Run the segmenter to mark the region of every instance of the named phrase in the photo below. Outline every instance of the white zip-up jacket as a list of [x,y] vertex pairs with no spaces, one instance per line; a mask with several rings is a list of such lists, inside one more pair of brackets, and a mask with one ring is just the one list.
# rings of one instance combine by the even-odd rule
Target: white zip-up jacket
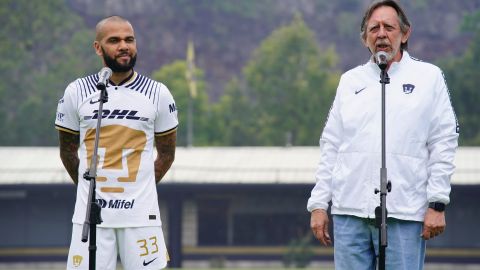
[[[449,203],[450,179],[455,167],[453,161],[458,142],[459,129],[443,74],[438,67],[412,58],[405,50],[401,61],[392,63],[388,71],[391,83],[386,85],[386,158],[387,178],[392,182],[392,191],[386,195],[388,216],[404,220],[423,221],[429,202],[438,202]],[[316,209],[327,209],[330,201],[332,202],[332,214],[352,215],[364,218],[375,218],[374,210],[380,203],[380,195],[373,192],[380,187],[381,149],[381,95],[380,70],[374,62],[369,62],[346,72],[341,77],[334,102],[320,140],[320,161],[316,174],[316,184],[311,193],[307,207],[310,212]]]

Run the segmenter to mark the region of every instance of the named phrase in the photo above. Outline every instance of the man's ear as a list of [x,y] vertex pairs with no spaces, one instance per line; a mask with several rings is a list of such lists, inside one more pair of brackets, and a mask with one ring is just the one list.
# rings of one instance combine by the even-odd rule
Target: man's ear
[[103,55],[103,51],[101,49],[100,43],[98,41],[94,41],[93,44],[94,49],[96,53],[98,56],[102,56]]
[[408,30],[404,35],[403,33],[402,40],[402,44],[406,43],[408,40],[412,30],[411,25]]
[[368,46],[365,39],[362,37],[360,37],[361,41],[364,46],[368,48]]

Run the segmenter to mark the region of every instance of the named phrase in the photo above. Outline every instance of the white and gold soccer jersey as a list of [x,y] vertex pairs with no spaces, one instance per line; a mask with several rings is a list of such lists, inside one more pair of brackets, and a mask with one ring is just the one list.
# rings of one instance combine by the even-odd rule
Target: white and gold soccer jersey
[[[98,158],[96,198],[102,208],[101,215],[104,222],[97,226],[111,228],[153,226],[161,225],[154,170],[154,136],[160,136],[165,135],[176,130],[178,123],[176,107],[173,97],[166,86],[137,73],[133,72],[131,76],[118,86],[107,84],[108,101],[103,106],[98,153]],[[100,92],[96,89],[95,85],[98,80],[98,74],[75,80],[66,89],[63,97],[59,100],[55,124],[57,129],[80,135],[79,160],[79,175],[75,211],[72,219],[73,223],[82,224],[84,221],[90,183],[83,178],[83,174],[90,165],[94,147],[96,125],[97,125]]]

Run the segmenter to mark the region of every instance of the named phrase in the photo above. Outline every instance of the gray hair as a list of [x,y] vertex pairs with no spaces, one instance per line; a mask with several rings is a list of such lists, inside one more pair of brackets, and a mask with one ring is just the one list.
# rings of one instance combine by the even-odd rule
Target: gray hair
[[[396,1],[392,0],[377,0],[372,3],[366,11],[362,20],[360,36],[361,36],[362,40],[366,41],[366,31],[367,23],[373,13],[376,9],[380,7],[385,6],[391,7],[396,10],[397,13],[401,31],[404,35],[408,32],[411,26],[411,25],[404,11],[400,5]],[[401,50],[408,50],[408,39],[406,42],[401,44]]]

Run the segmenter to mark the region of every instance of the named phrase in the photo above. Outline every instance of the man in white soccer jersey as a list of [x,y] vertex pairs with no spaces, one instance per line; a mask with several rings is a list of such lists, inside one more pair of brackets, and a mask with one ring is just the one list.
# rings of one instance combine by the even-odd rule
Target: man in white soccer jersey
[[[98,154],[99,158],[97,177],[96,198],[102,208],[101,214],[103,221],[97,228],[97,240],[96,265],[97,269],[116,269],[117,254],[119,254],[124,268],[128,270],[149,269],[160,269],[166,266],[168,258],[161,225],[156,186],[170,167],[174,159],[176,142],[177,114],[174,99],[166,86],[139,74],[133,70],[137,55],[136,42],[132,25],[122,17],[112,16],[101,20],[96,27],[96,38],[93,45],[96,53],[103,61],[103,65],[108,67],[114,72],[107,84],[108,102],[104,104],[101,125]],[[96,125],[98,117],[98,102],[100,93],[95,86],[99,78],[97,73],[77,80],[69,84],[59,102],[55,124],[59,131],[60,153],[63,164],[77,186],[77,196],[74,214],[71,244],[69,252],[67,269],[88,269],[89,256],[88,244],[81,241],[82,228],[86,211],[89,183],[83,178],[83,174],[90,165],[93,152]],[[157,157],[154,161],[154,145],[157,152]]]

